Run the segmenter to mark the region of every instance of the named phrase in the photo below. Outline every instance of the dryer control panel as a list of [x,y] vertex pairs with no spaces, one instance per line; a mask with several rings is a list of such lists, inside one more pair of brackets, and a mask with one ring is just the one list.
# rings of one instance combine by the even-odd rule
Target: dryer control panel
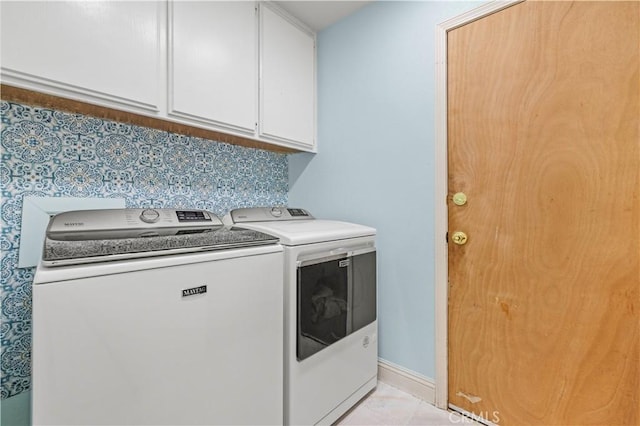
[[230,214],[233,223],[242,223],[255,222],[276,221],[307,220],[313,220],[315,218],[306,210],[299,208],[293,208],[276,206],[276,207],[243,208],[232,210]]

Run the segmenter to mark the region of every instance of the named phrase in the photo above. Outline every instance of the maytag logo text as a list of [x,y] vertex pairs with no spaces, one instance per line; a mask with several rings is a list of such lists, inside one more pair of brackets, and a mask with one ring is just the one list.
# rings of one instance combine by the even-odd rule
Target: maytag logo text
[[182,297],[192,296],[195,295],[202,294],[207,292],[207,287],[208,286],[205,285],[197,287],[182,290]]

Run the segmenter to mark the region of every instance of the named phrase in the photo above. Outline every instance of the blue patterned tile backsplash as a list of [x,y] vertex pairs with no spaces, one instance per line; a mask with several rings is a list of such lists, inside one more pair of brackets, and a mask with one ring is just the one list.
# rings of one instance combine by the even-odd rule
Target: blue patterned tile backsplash
[[35,268],[18,268],[18,251],[20,242],[22,202],[24,196],[83,197],[106,197],[125,198],[127,207],[166,207],[207,209],[221,216],[233,208],[269,205],[283,205],[287,203],[288,179],[287,157],[283,154],[248,148],[74,114],[2,101],[0,107],[2,119],[0,181],[2,186],[1,233],[0,237],[2,298],[1,351],[1,390],[3,399],[30,389],[31,303],[31,288]]

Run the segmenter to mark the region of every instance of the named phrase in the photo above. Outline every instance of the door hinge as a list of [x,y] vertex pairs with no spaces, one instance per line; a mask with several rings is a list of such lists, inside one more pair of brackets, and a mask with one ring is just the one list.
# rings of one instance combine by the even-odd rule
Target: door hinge
[[448,242],[448,230],[445,235],[445,240],[447,244]]

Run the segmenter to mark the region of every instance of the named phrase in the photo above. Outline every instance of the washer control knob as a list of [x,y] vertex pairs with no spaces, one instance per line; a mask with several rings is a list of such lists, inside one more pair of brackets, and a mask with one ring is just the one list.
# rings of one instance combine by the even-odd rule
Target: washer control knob
[[160,215],[158,211],[153,209],[146,209],[141,212],[140,218],[143,222],[148,223],[154,223],[158,221],[160,217]]
[[273,207],[271,210],[271,214],[275,217],[281,217],[283,213],[282,208],[278,207]]

